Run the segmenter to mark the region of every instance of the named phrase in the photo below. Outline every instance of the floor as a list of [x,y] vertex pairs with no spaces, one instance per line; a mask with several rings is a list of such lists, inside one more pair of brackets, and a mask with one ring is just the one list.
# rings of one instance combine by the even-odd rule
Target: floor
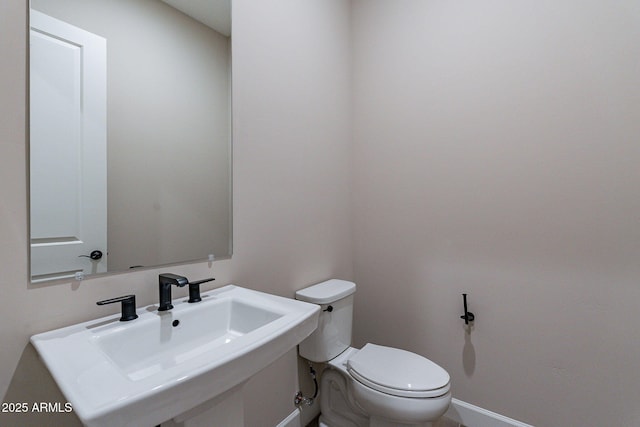
[[[443,417],[437,421],[433,424],[433,427],[467,427],[465,426],[445,417]],[[305,427],[318,427],[318,420],[317,418],[310,423]]]
[[467,427],[465,426],[445,417],[443,417],[432,425],[434,426],[432,427]]

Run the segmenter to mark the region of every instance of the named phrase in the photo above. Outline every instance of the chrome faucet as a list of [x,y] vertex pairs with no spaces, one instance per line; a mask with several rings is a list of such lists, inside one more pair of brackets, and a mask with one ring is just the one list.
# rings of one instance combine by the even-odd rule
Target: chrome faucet
[[179,287],[183,287],[190,283],[186,277],[185,277],[170,273],[164,273],[159,275],[159,306],[158,311],[166,311],[171,309],[174,307],[171,303],[171,286],[175,285]]

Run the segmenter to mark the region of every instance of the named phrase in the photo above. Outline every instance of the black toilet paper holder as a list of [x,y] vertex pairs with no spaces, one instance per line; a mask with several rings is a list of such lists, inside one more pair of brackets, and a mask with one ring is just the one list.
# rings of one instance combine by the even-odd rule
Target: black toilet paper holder
[[475,316],[472,312],[468,311],[467,299],[467,295],[468,294],[464,293],[462,294],[463,298],[464,310],[464,315],[460,316],[460,318],[465,320],[465,324],[467,325],[475,320]]

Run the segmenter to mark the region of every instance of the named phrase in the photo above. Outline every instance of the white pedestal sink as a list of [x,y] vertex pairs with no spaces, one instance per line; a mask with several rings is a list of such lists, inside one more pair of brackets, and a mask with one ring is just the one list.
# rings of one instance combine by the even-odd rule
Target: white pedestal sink
[[116,425],[151,426],[172,419],[187,426],[200,424],[207,417],[232,417],[237,426],[242,422],[241,387],[252,376],[292,349],[315,330],[318,322],[319,306],[230,285],[201,294],[202,302],[190,304],[183,300],[174,301],[174,309],[159,313],[154,306],[137,309],[138,320],[119,322],[119,314],[32,336],[31,341],[62,391],[83,423],[88,426],[107,427]]

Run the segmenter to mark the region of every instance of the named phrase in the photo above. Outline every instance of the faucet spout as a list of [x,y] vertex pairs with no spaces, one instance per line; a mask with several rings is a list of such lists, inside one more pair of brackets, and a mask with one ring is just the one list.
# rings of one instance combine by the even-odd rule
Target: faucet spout
[[171,286],[175,285],[179,287],[183,287],[190,283],[186,277],[185,277],[170,273],[164,273],[159,275],[159,306],[158,311],[166,311],[171,309],[174,307],[171,303]]

